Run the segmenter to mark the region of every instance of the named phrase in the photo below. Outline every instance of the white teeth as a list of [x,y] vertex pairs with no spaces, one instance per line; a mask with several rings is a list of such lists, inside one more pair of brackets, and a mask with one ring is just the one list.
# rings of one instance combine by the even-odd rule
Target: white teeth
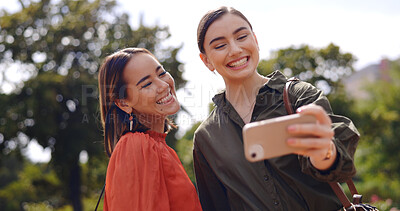
[[235,62],[227,64],[231,67],[237,67],[242,65],[246,63],[247,61],[247,57],[244,58]]
[[158,104],[164,104],[164,103],[169,101],[172,97],[171,93],[169,91],[169,94],[165,97],[156,102]]

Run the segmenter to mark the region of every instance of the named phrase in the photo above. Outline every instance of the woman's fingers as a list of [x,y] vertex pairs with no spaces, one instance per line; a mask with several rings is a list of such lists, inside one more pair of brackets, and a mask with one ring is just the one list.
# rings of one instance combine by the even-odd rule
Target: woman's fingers
[[287,141],[289,145],[293,147],[306,148],[311,148],[316,149],[323,148],[327,149],[329,147],[331,140],[327,139],[313,138],[289,138]]
[[[308,105],[298,108],[296,112],[302,115],[311,115],[315,116],[317,120],[317,124],[300,124],[290,125],[288,128],[288,133],[294,137],[287,139],[288,145],[299,149],[294,153],[301,155],[310,157],[310,160],[312,160],[313,164],[325,169],[325,162],[331,158],[333,153],[335,149],[334,143],[332,141],[334,136],[334,132],[331,125],[332,123],[330,118],[324,109],[320,106],[313,104]],[[323,167],[320,166],[321,162],[324,162]]]
[[297,113],[303,114],[307,114],[315,116],[320,124],[327,125],[331,125],[331,120],[328,115],[322,107],[314,104],[308,104],[310,105],[303,106],[297,109]]
[[[329,141],[333,139],[334,135],[334,132],[331,127],[331,121],[329,117],[325,111],[321,106],[312,104],[300,107],[298,110],[302,115],[311,115],[315,116],[318,122],[315,124],[298,124],[290,125],[287,130],[289,134],[295,137],[303,137],[314,138],[325,139]],[[325,146],[317,147],[318,149]],[[306,140],[308,139],[303,139]]]
[[331,147],[332,141],[329,139],[308,138],[289,138],[287,142],[289,146],[295,147],[300,149],[295,153],[297,154],[310,157],[318,158],[321,160],[325,158],[330,147]]
[[295,137],[297,136],[301,136],[316,137],[332,139],[334,135],[334,131],[332,130],[330,125],[312,124],[297,124],[293,125],[288,126],[288,133]]

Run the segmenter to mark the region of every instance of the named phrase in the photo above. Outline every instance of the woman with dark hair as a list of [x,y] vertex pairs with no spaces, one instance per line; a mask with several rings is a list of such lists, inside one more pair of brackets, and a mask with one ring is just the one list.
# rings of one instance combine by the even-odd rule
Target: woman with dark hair
[[300,135],[304,138],[289,138],[287,144],[298,149],[295,153],[252,163],[245,159],[243,146],[242,129],[246,123],[288,115],[283,98],[283,93],[287,78],[278,70],[265,77],[256,72],[259,61],[259,45],[250,23],[242,13],[232,7],[222,7],[205,14],[199,23],[197,37],[201,60],[210,71],[216,70],[224,80],[226,89],[212,98],[216,107],[195,132],[194,143],[194,164],[199,197],[204,210],[340,210],[342,205],[327,182],[346,181],[356,173],[353,158],[359,137],[358,131],[347,117],[334,115],[327,99],[320,90],[308,83],[300,81],[293,82],[287,92],[294,111],[315,116],[318,124],[296,124],[289,127],[287,132],[295,136]]
[[99,71],[99,87],[101,118],[104,129],[104,142],[106,152],[110,158],[107,171],[105,191],[104,210],[202,210],[194,186],[187,175],[175,151],[166,145],[165,138],[169,130],[176,126],[166,117],[177,112],[180,107],[175,94],[174,80],[153,55],[148,50],[141,48],[126,48],[106,57]]

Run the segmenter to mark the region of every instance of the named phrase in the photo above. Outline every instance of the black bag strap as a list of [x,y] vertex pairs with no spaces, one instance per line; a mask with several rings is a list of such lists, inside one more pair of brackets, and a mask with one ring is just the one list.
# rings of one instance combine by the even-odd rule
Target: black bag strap
[[94,211],[97,211],[97,209],[101,200],[102,196],[105,191],[105,185],[107,184],[104,183],[103,187],[98,200]]
[[[355,210],[354,206],[349,200],[345,194],[340,184],[336,182],[329,182],[329,184],[341,202],[342,204],[346,209],[347,210],[351,210],[352,208]],[[286,110],[288,114],[294,114],[294,111],[292,106],[290,102],[288,91],[293,81],[297,81],[300,79],[295,78],[291,78],[286,82],[283,93],[283,98]],[[358,204],[362,202],[361,201],[362,196],[358,194],[358,192],[352,180],[353,179],[350,179],[346,181],[346,182],[354,199],[354,203]]]

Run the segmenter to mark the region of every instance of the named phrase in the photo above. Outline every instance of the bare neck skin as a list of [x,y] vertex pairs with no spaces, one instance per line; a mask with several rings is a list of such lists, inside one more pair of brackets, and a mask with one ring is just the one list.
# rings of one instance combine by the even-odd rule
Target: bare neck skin
[[140,122],[141,123],[147,127],[148,127],[150,131],[152,131],[160,133],[164,133],[165,121],[166,117],[164,116],[157,115],[153,115],[137,114],[137,116]]
[[256,72],[249,77],[243,80],[238,80],[234,81],[232,80],[224,79],[226,88],[226,99],[230,102],[241,117],[245,123],[249,123],[251,119],[251,114],[253,110],[258,92],[261,87],[269,80]]

